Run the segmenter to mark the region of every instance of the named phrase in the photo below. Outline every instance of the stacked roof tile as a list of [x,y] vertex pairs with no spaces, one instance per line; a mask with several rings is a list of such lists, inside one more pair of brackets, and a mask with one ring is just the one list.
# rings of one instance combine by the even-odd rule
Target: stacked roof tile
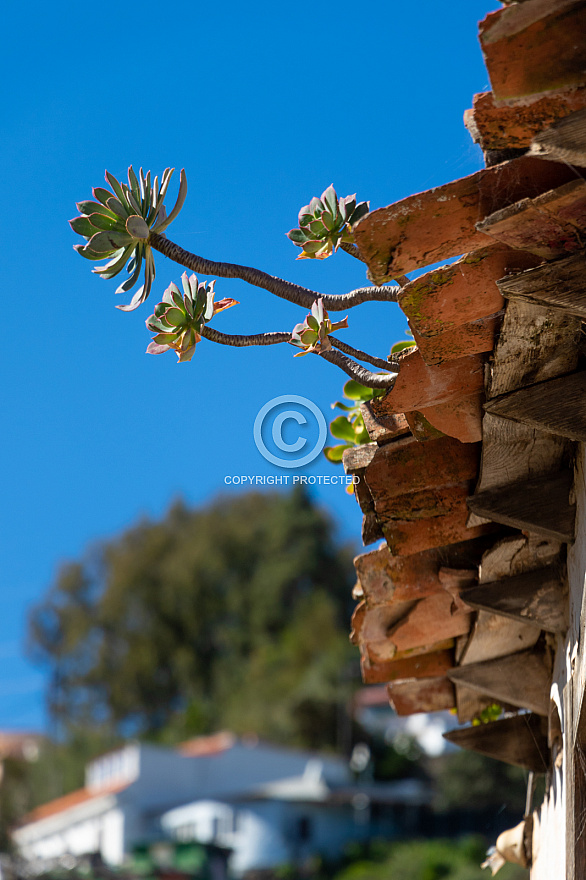
[[[387,683],[391,703],[400,715],[455,707],[461,722],[470,721],[495,701],[512,712],[522,710],[548,716],[553,634],[567,626],[564,546],[574,539],[570,460],[573,440],[586,438],[574,418],[547,414],[571,383],[583,394],[580,369],[580,320],[586,316],[586,296],[580,301],[580,280],[586,267],[586,186],[583,167],[542,157],[532,141],[540,132],[586,106],[586,41],[575,37],[586,29],[586,3],[575,0],[525,0],[488,15],[480,25],[480,38],[493,90],[476,96],[464,122],[484,152],[488,168],[368,214],[355,228],[356,242],[374,280],[381,283],[449,258],[458,261],[426,273],[404,285],[399,300],[418,345],[403,355],[395,387],[363,408],[371,444],[344,453],[345,470],[361,477],[355,494],[364,514],[363,543],[385,539],[379,547],[358,557],[352,641],[359,647],[365,683]],[[531,766],[530,752],[516,749],[514,762]],[[530,735],[541,729],[536,721]]]

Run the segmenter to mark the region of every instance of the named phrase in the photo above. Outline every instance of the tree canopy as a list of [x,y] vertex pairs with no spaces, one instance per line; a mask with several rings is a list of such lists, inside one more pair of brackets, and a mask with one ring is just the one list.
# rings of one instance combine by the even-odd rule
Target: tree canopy
[[238,732],[252,731],[279,741],[311,746],[336,745],[336,709],[348,688],[348,664],[358,664],[347,638],[352,577],[349,551],[335,544],[331,522],[302,489],[287,494],[251,493],[234,498],[222,497],[204,509],[192,510],[177,502],[160,521],[144,520],[113,539],[90,547],[80,560],[63,564],[44,601],[33,610],[30,620],[30,644],[33,656],[49,663],[51,670],[49,701],[52,715],[68,724],[104,725],[123,734],[178,738],[227,726]]

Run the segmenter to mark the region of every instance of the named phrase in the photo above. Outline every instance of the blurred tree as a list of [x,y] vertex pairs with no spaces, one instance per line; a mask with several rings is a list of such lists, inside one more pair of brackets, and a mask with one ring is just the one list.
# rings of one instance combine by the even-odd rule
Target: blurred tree
[[336,745],[336,707],[349,693],[338,671],[358,659],[347,643],[353,578],[349,552],[334,544],[332,525],[300,487],[289,494],[251,493],[234,498],[221,498],[207,508],[194,511],[177,502],[161,521],[140,523],[113,540],[90,548],[81,560],[64,565],[44,601],[33,610],[30,621],[30,644],[33,656],[50,664],[52,671],[49,699],[52,715],[63,724],[105,725],[125,735],[151,735],[167,742],[226,726],[237,732],[253,731],[278,741],[318,747]]

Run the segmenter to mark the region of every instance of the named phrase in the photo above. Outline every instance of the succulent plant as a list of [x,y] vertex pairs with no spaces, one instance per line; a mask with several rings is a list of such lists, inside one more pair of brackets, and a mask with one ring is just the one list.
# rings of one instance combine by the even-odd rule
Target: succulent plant
[[336,330],[348,328],[347,317],[338,322],[332,323],[327,312],[323,306],[323,301],[320,297],[311,307],[311,313],[305,318],[304,322],[298,324],[294,327],[291,338],[291,343],[304,350],[294,356],[298,357],[310,353],[318,353],[332,349],[331,343],[327,336]]
[[151,232],[163,233],[180,212],[188,192],[184,169],[180,174],[180,183],[177,201],[171,213],[167,217],[164,200],[174,169],[166,168],[159,183],[157,176],[151,184],[151,171],[145,176],[141,168],[138,179],[131,165],[128,170],[128,184],[121,183],[106,170],[105,177],[112,191],[99,187],[93,189],[94,201],[83,201],[76,204],[81,215],[69,221],[72,229],[86,239],[87,244],[73,246],[79,254],[92,261],[109,260],[105,265],[95,267],[92,271],[106,279],[114,278],[126,266],[130,277],[118,287],[116,294],[130,291],[139,279],[144,261],[144,283],[134,295],[130,304],[116,307],[124,311],[132,311],[145,301],[149,294],[155,275],[154,257],[148,239]]
[[296,259],[325,259],[338,249],[342,242],[353,243],[354,239],[350,227],[369,212],[369,202],[356,203],[356,194],[339,199],[332,184],[322,193],[321,198],[315,198],[299,212],[299,227],[291,230],[287,234],[288,238],[303,251]]
[[169,350],[175,350],[180,362],[190,361],[194,354],[196,345],[201,339],[201,331],[204,324],[208,323],[215,314],[238,303],[234,300],[226,297],[214,304],[214,289],[215,281],[201,283],[193,273],[189,278],[184,272],[182,276],[183,297],[175,284],[171,283],[163,295],[163,300],[155,306],[154,313],[146,321],[147,328],[156,334],[147,348],[148,353],[159,354]]
[[344,396],[350,401],[350,405],[338,401],[332,404],[332,409],[341,409],[345,414],[334,419],[329,426],[331,435],[336,439],[343,441],[340,445],[329,447],[324,447],[323,453],[328,460],[333,463],[341,463],[343,454],[347,449],[370,442],[370,436],[366,430],[360,404],[385,394],[385,389],[374,389],[365,387],[354,380],[345,383],[343,390]]

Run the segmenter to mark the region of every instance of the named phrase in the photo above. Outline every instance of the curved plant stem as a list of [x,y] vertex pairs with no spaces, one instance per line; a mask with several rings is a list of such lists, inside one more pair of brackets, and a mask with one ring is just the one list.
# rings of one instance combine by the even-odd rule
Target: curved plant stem
[[260,345],[269,345],[290,342],[291,338],[291,332],[281,332],[263,333],[251,335],[240,335],[226,334],[204,325],[199,334],[210,341],[225,345],[241,347]]
[[253,268],[234,264],[211,261],[191,253],[164,237],[156,233],[151,233],[148,240],[151,247],[191,271],[213,276],[240,279],[250,284],[267,290],[277,296],[309,310],[318,297],[322,299],[324,307],[330,311],[342,311],[368,301],[377,301],[396,302],[400,288],[388,286],[373,286],[361,288],[342,295],[324,295]]
[[389,362],[376,356],[372,356],[345,343],[330,335],[329,339],[333,347],[357,360],[369,363],[387,372],[389,369]]
[[361,256],[359,251],[356,245],[352,243],[342,242],[340,244],[340,249],[362,262],[366,264],[366,260]]
[[[383,375],[373,373],[367,370],[340,351],[330,350],[319,353],[323,358],[336,365],[354,379],[367,387],[378,388],[390,388],[394,383],[397,374],[387,372]],[[287,332],[277,332],[248,335],[236,335],[223,333],[204,325],[200,332],[201,336],[212,342],[230,346],[241,347],[287,343],[291,342],[291,334]],[[331,342],[339,348],[343,345],[345,351],[384,369],[387,364],[380,359],[369,356],[329,336]]]
[[382,375],[373,373],[361,366],[341,352],[331,349],[332,350],[319,352],[319,356],[334,364],[344,371],[348,375],[364,386],[372,388],[392,388],[397,377],[397,373],[389,373]]

